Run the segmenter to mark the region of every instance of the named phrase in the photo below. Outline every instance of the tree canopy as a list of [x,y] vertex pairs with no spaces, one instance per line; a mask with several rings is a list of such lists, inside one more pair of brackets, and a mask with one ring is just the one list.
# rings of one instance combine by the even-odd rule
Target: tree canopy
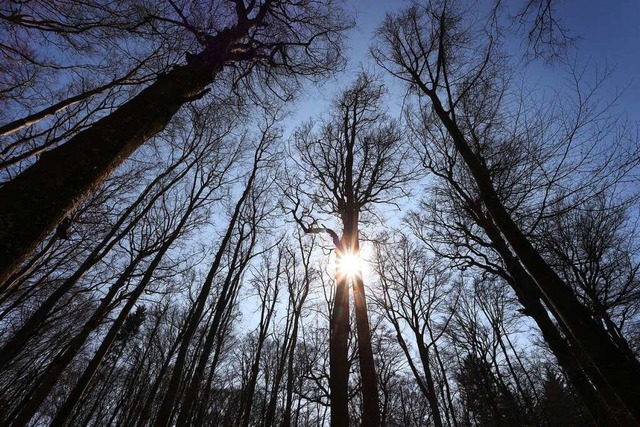
[[615,71],[583,57],[581,34],[566,12],[573,4],[547,0],[499,1],[433,0],[363,6],[360,2],[331,0],[184,0],[50,1],[31,0],[1,4],[0,8],[0,425],[265,426],[624,426],[640,424],[640,262],[637,123],[611,85],[620,84]]

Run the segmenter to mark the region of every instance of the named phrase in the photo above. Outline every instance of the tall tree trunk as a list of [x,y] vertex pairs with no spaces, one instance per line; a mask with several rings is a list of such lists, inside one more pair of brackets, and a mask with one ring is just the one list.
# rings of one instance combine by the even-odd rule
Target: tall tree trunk
[[56,356],[50,364],[37,387],[28,395],[26,403],[16,416],[11,425],[16,427],[27,425],[51,390],[53,389],[63,371],[71,362],[80,351],[85,342],[89,336],[102,322],[109,311],[113,300],[118,292],[126,283],[130,278],[132,273],[141,261],[148,253],[141,252],[127,267],[119,278],[110,288],[95,311],[87,321],[80,331],[73,338],[67,346],[66,349]]
[[[358,223],[361,209],[368,204],[377,202],[381,193],[394,189],[401,190],[398,181],[408,181],[410,176],[403,172],[403,165],[393,163],[400,160],[394,156],[400,151],[389,150],[399,141],[389,135],[396,135],[395,127],[380,109],[380,103],[384,88],[363,72],[354,85],[342,94],[330,123],[325,121],[321,132],[316,136],[313,131],[304,133],[296,144],[303,154],[303,162],[314,175],[318,175],[326,193],[318,198],[319,203],[329,203],[332,212],[340,216],[343,228],[342,239],[338,239],[337,234],[326,228],[307,227],[296,215],[299,200],[294,209],[294,217],[306,232],[327,232],[333,238],[339,264],[344,256],[359,256]],[[346,342],[348,334],[348,320],[348,285],[352,281],[354,292],[354,303],[360,371],[362,383],[362,424],[366,426],[378,426],[380,422],[380,408],[376,375],[371,342],[371,335],[364,286],[362,277],[348,277],[338,269],[336,280],[336,291],[331,322],[330,352],[331,356],[331,425],[342,425],[347,422],[348,367],[344,366],[346,358]],[[318,144],[318,138],[324,142]]]
[[[258,336],[258,345],[251,369],[251,375],[246,390],[246,395],[243,391],[243,399],[241,399],[240,412],[240,425],[243,427],[249,427],[251,420],[251,410],[253,407],[253,403],[256,385],[260,371],[260,360],[271,322],[276,305],[278,293],[278,283],[280,280],[280,265],[281,260],[279,258],[274,278],[269,277],[269,273],[267,273],[266,281],[273,280],[274,282],[272,300],[270,304],[268,300],[271,284],[265,283],[264,297],[261,302],[262,308],[260,315],[260,326]],[[265,391],[265,399],[268,394]]]
[[[287,374],[284,409],[282,425],[284,427],[290,427],[292,423],[293,390],[294,386],[294,364],[295,352],[297,345],[297,339],[300,313],[298,312],[294,321],[295,322],[293,328],[287,358]],[[273,419],[273,414],[271,418],[267,418],[268,421]]]
[[426,396],[430,407],[435,427],[442,427],[443,425],[441,413],[439,407],[436,390],[431,368],[429,350],[425,344],[422,335],[417,328],[414,328],[415,337],[425,377],[428,394]]
[[[134,426],[141,414],[147,393],[149,390],[149,380],[152,376],[152,364],[158,360],[151,356],[152,344],[160,330],[161,322],[167,312],[169,305],[165,305],[161,312],[157,313],[157,319],[148,337],[148,343],[141,354],[136,356],[136,364],[133,369],[135,373],[135,378],[134,382],[138,384],[136,392],[123,397],[132,400],[129,409],[119,420],[120,425],[129,426]],[[74,425],[70,422],[69,425]]]
[[[103,382],[97,385],[96,389],[98,389],[95,397],[93,403],[90,408],[82,413],[76,413],[74,417],[70,420],[70,425],[81,425],[85,426],[90,424],[91,419],[100,420],[104,418],[106,414],[104,414],[110,382],[117,367],[116,363],[113,363],[106,374]],[[76,418],[83,418],[79,420]]]
[[[498,388],[499,393],[502,397],[503,406],[502,408],[504,412],[510,414],[510,419],[520,425],[526,425],[530,424],[527,414],[522,412],[518,402],[512,391],[506,382],[504,377],[500,370],[497,358],[497,348],[492,345],[491,358],[491,364],[495,370],[496,374],[495,378],[495,382]],[[508,406],[505,409],[504,406]]]
[[[491,321],[496,339],[501,350],[510,373],[516,388],[521,398],[526,410],[525,414],[527,415],[527,422],[530,423],[534,411],[534,407],[532,402],[525,390],[512,363],[511,358],[508,352],[502,336],[502,332],[497,324],[492,323],[499,321],[496,319],[491,319]],[[516,404],[516,408],[519,406],[517,400],[514,395],[514,403]],[[520,413],[517,414],[520,418]]]
[[270,403],[265,420],[265,425],[268,426],[272,425],[275,418],[277,400],[280,383],[286,363],[286,377],[285,399],[282,423],[282,427],[290,427],[292,422],[292,415],[294,376],[294,361],[297,344],[300,321],[303,307],[309,292],[310,284],[310,274],[309,263],[310,251],[305,255],[302,243],[298,238],[299,249],[301,254],[304,272],[304,276],[302,279],[303,286],[302,290],[294,288],[296,276],[288,276],[289,296],[292,309],[292,324],[290,333],[283,345],[283,350],[282,361],[274,386]]
[[431,328],[429,328],[429,333],[433,348],[435,357],[439,367],[445,395],[442,399],[446,398],[447,405],[445,405],[447,418],[451,418],[454,427],[458,427],[458,424],[456,412],[454,408],[453,400],[451,390],[447,376],[445,367],[433,335],[433,332]]
[[349,307],[348,284],[346,277],[336,277],[336,288],[333,307],[330,322],[330,374],[329,378],[331,407],[331,427],[347,427],[349,424],[348,401],[348,381],[349,373],[348,350],[349,322]]
[[62,145],[43,154],[38,161],[15,178],[0,187],[0,284],[4,281],[26,261],[41,240],[90,192],[99,185],[126,159],[147,140],[162,130],[177,112],[181,106],[199,96],[225,65],[231,46],[243,39],[255,24],[252,20],[244,20],[212,37],[202,52],[186,65],[178,66],[161,76],[157,80],[115,111],[78,134]]
[[170,374],[170,363],[173,356],[178,350],[182,337],[186,331],[187,321],[181,329],[176,339],[172,344],[170,348],[167,352],[166,358],[163,361],[156,378],[151,387],[146,400],[136,424],[136,427],[148,426],[152,414],[156,396],[161,388],[165,375]]
[[[177,420],[176,425],[181,426],[189,425],[193,407],[197,407],[202,381],[212,350],[217,338],[221,331],[221,327],[224,314],[231,309],[231,305],[235,299],[239,289],[240,277],[244,271],[250,259],[250,253],[243,257],[241,256],[241,247],[244,240],[243,235],[236,245],[233,255],[232,260],[229,265],[227,275],[220,291],[213,313],[213,318],[209,326],[203,347],[193,374],[190,381],[183,394],[181,409]],[[253,248],[255,235],[251,232],[251,248]],[[266,330],[264,333],[266,339]]]
[[[528,386],[535,398],[535,404],[530,405],[533,407],[537,406],[541,409],[543,421],[547,424],[550,424],[549,417],[547,410],[542,401],[538,391],[535,387],[535,384],[532,378],[528,369],[527,370],[513,343],[509,337],[508,333],[504,324],[500,326],[502,326],[502,332],[511,351],[515,357],[518,364],[524,375],[527,380]],[[593,390],[590,392],[593,393]],[[514,374],[515,377],[515,371]]]
[[[606,384],[601,385],[596,392],[589,378],[594,376],[597,381],[601,377],[596,373],[588,374],[591,364],[584,360],[579,349],[573,348],[562,335],[550,318],[540,299],[531,278],[511,252],[499,231],[490,219],[483,216],[481,212],[476,210],[475,215],[479,224],[485,231],[503,260],[510,276],[507,280],[514,290],[519,301],[525,309],[525,313],[535,321],[542,334],[545,341],[557,359],[559,364],[566,373],[572,384],[598,424],[599,425],[619,425],[613,422],[612,413],[608,407],[617,405],[619,410],[619,401],[614,397]],[[608,403],[603,402],[603,398]]]
[[163,179],[175,171],[191,150],[187,150],[179,159],[160,174],[142,191],[136,199],[120,216],[114,225],[71,276],[66,279],[40,306],[25,323],[3,346],[0,352],[0,366],[5,366],[15,358],[28,342],[31,337],[36,334],[43,323],[59,301],[69,292],[82,276],[107,255],[112,248],[133,229],[154,205],[157,200],[184,177],[195,164],[198,159],[195,159],[187,165],[145,203],[144,207],[124,226],[127,221]]
[[[360,374],[361,374],[363,403],[362,408],[362,427],[378,427],[380,423],[380,407],[376,374],[371,341],[371,333],[368,315],[364,285],[361,268],[352,278],[354,301],[354,308],[356,319],[357,341],[358,345]],[[344,218],[344,236],[348,243],[346,247],[354,254],[359,256],[358,224],[359,216],[357,209],[348,210]]]
[[[362,272],[361,270],[352,278],[359,358],[359,364],[362,382],[362,427],[376,427],[380,425],[380,408],[376,375],[371,342],[371,334],[368,316]],[[346,153],[344,161],[344,197],[345,201],[344,210],[341,214],[343,225],[343,236],[342,249],[356,256],[360,257],[359,236],[359,224],[360,206],[356,198],[356,187],[359,183],[354,182],[354,164],[357,136],[359,132],[359,99],[349,106],[345,106],[344,125],[344,133]]]
[[362,427],[375,427],[380,426],[380,407],[378,391],[377,379],[371,341],[371,333],[365,296],[364,284],[361,271],[354,279],[353,283],[354,303],[354,309],[356,317],[356,322],[358,342],[359,360],[362,382],[363,404]]
[[172,424],[172,415],[178,395],[178,389],[183,378],[183,372],[185,367],[188,348],[205,308],[206,303],[212,288],[214,279],[221,265],[223,256],[225,254],[243,207],[252,190],[265,147],[266,140],[263,139],[255,154],[251,172],[245,188],[236,204],[231,218],[203,285],[199,293],[194,306],[188,318],[181,344],[165,395],[154,422],[157,427],[166,426]]
[[[209,364],[209,374],[206,380],[204,391],[195,408],[196,415],[193,421],[193,425],[203,425],[207,416],[207,409],[211,393],[213,383],[220,358],[223,353],[223,347],[229,334],[234,319],[233,310],[237,300],[238,292],[234,291],[235,300],[230,301],[222,319],[220,328],[216,338],[216,346],[213,352],[213,356]],[[236,277],[235,280],[234,288],[240,287],[240,277]]]
[[[278,358],[277,363],[275,363],[273,385],[268,395],[266,410],[264,418],[264,425],[267,426],[273,425],[276,414],[277,404],[280,397],[281,385],[288,359],[290,344],[292,340],[291,333],[291,328],[295,329],[291,323],[296,321],[292,317],[295,313],[288,312],[286,316],[286,324],[282,335],[283,339],[282,344],[277,348]],[[292,310],[289,305],[289,310]]]
[[189,215],[190,214],[186,214],[169,239],[164,243],[147,268],[142,278],[129,297],[125,305],[120,312],[106,335],[103,339],[98,349],[84,371],[82,375],[56,414],[51,423],[51,427],[57,426],[62,427],[69,418],[98,369],[104,358],[107,354],[122,326],[141,295],[153,278],[153,274],[168,250],[176,240]]
[[[631,422],[640,423],[640,364],[637,359],[629,360],[624,353],[616,346],[602,326],[592,318],[588,310],[579,302],[571,289],[546,262],[513,220],[502,203],[493,185],[490,174],[483,162],[472,150],[458,126],[445,110],[435,92],[427,89],[425,93],[430,97],[434,111],[449,132],[455,147],[467,166],[477,185],[483,201],[496,225],[517,256],[535,284],[536,288],[557,318],[566,328],[573,337],[575,341],[625,406]],[[624,418],[625,413],[616,415]]]

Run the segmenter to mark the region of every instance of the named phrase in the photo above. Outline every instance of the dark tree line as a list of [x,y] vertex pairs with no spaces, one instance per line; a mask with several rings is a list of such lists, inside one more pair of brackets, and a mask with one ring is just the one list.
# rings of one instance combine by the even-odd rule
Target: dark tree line
[[[601,95],[607,74],[588,78],[589,69],[574,62],[563,64],[571,84],[558,99],[514,83],[527,63],[511,57],[501,44],[505,36],[524,36],[524,58],[560,64],[573,43],[552,1],[526,1],[510,10],[504,2],[424,1],[397,8],[380,23],[371,51],[381,74],[361,72],[333,92],[325,112],[296,124],[287,136],[287,112],[305,79],[318,80],[334,74],[344,64],[344,34],[352,25],[343,4],[330,0],[73,1],[47,2],[34,0],[0,5],[0,365],[0,425],[253,426],[530,426],[637,425],[640,420],[640,310],[637,214],[637,139]],[[401,111],[397,113],[386,77],[405,84]]]

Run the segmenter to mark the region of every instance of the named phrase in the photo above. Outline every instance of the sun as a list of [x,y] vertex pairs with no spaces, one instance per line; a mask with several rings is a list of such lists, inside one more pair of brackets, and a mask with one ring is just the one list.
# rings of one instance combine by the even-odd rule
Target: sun
[[348,252],[338,257],[338,270],[340,274],[351,279],[362,273],[362,262],[361,257],[357,254]]

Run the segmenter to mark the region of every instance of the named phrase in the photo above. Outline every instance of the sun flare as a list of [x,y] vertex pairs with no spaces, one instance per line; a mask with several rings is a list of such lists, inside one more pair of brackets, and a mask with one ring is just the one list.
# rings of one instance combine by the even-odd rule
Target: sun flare
[[346,253],[340,257],[338,262],[340,275],[341,274],[349,278],[353,278],[360,274],[362,270],[362,262],[361,257],[357,254],[350,253]]

